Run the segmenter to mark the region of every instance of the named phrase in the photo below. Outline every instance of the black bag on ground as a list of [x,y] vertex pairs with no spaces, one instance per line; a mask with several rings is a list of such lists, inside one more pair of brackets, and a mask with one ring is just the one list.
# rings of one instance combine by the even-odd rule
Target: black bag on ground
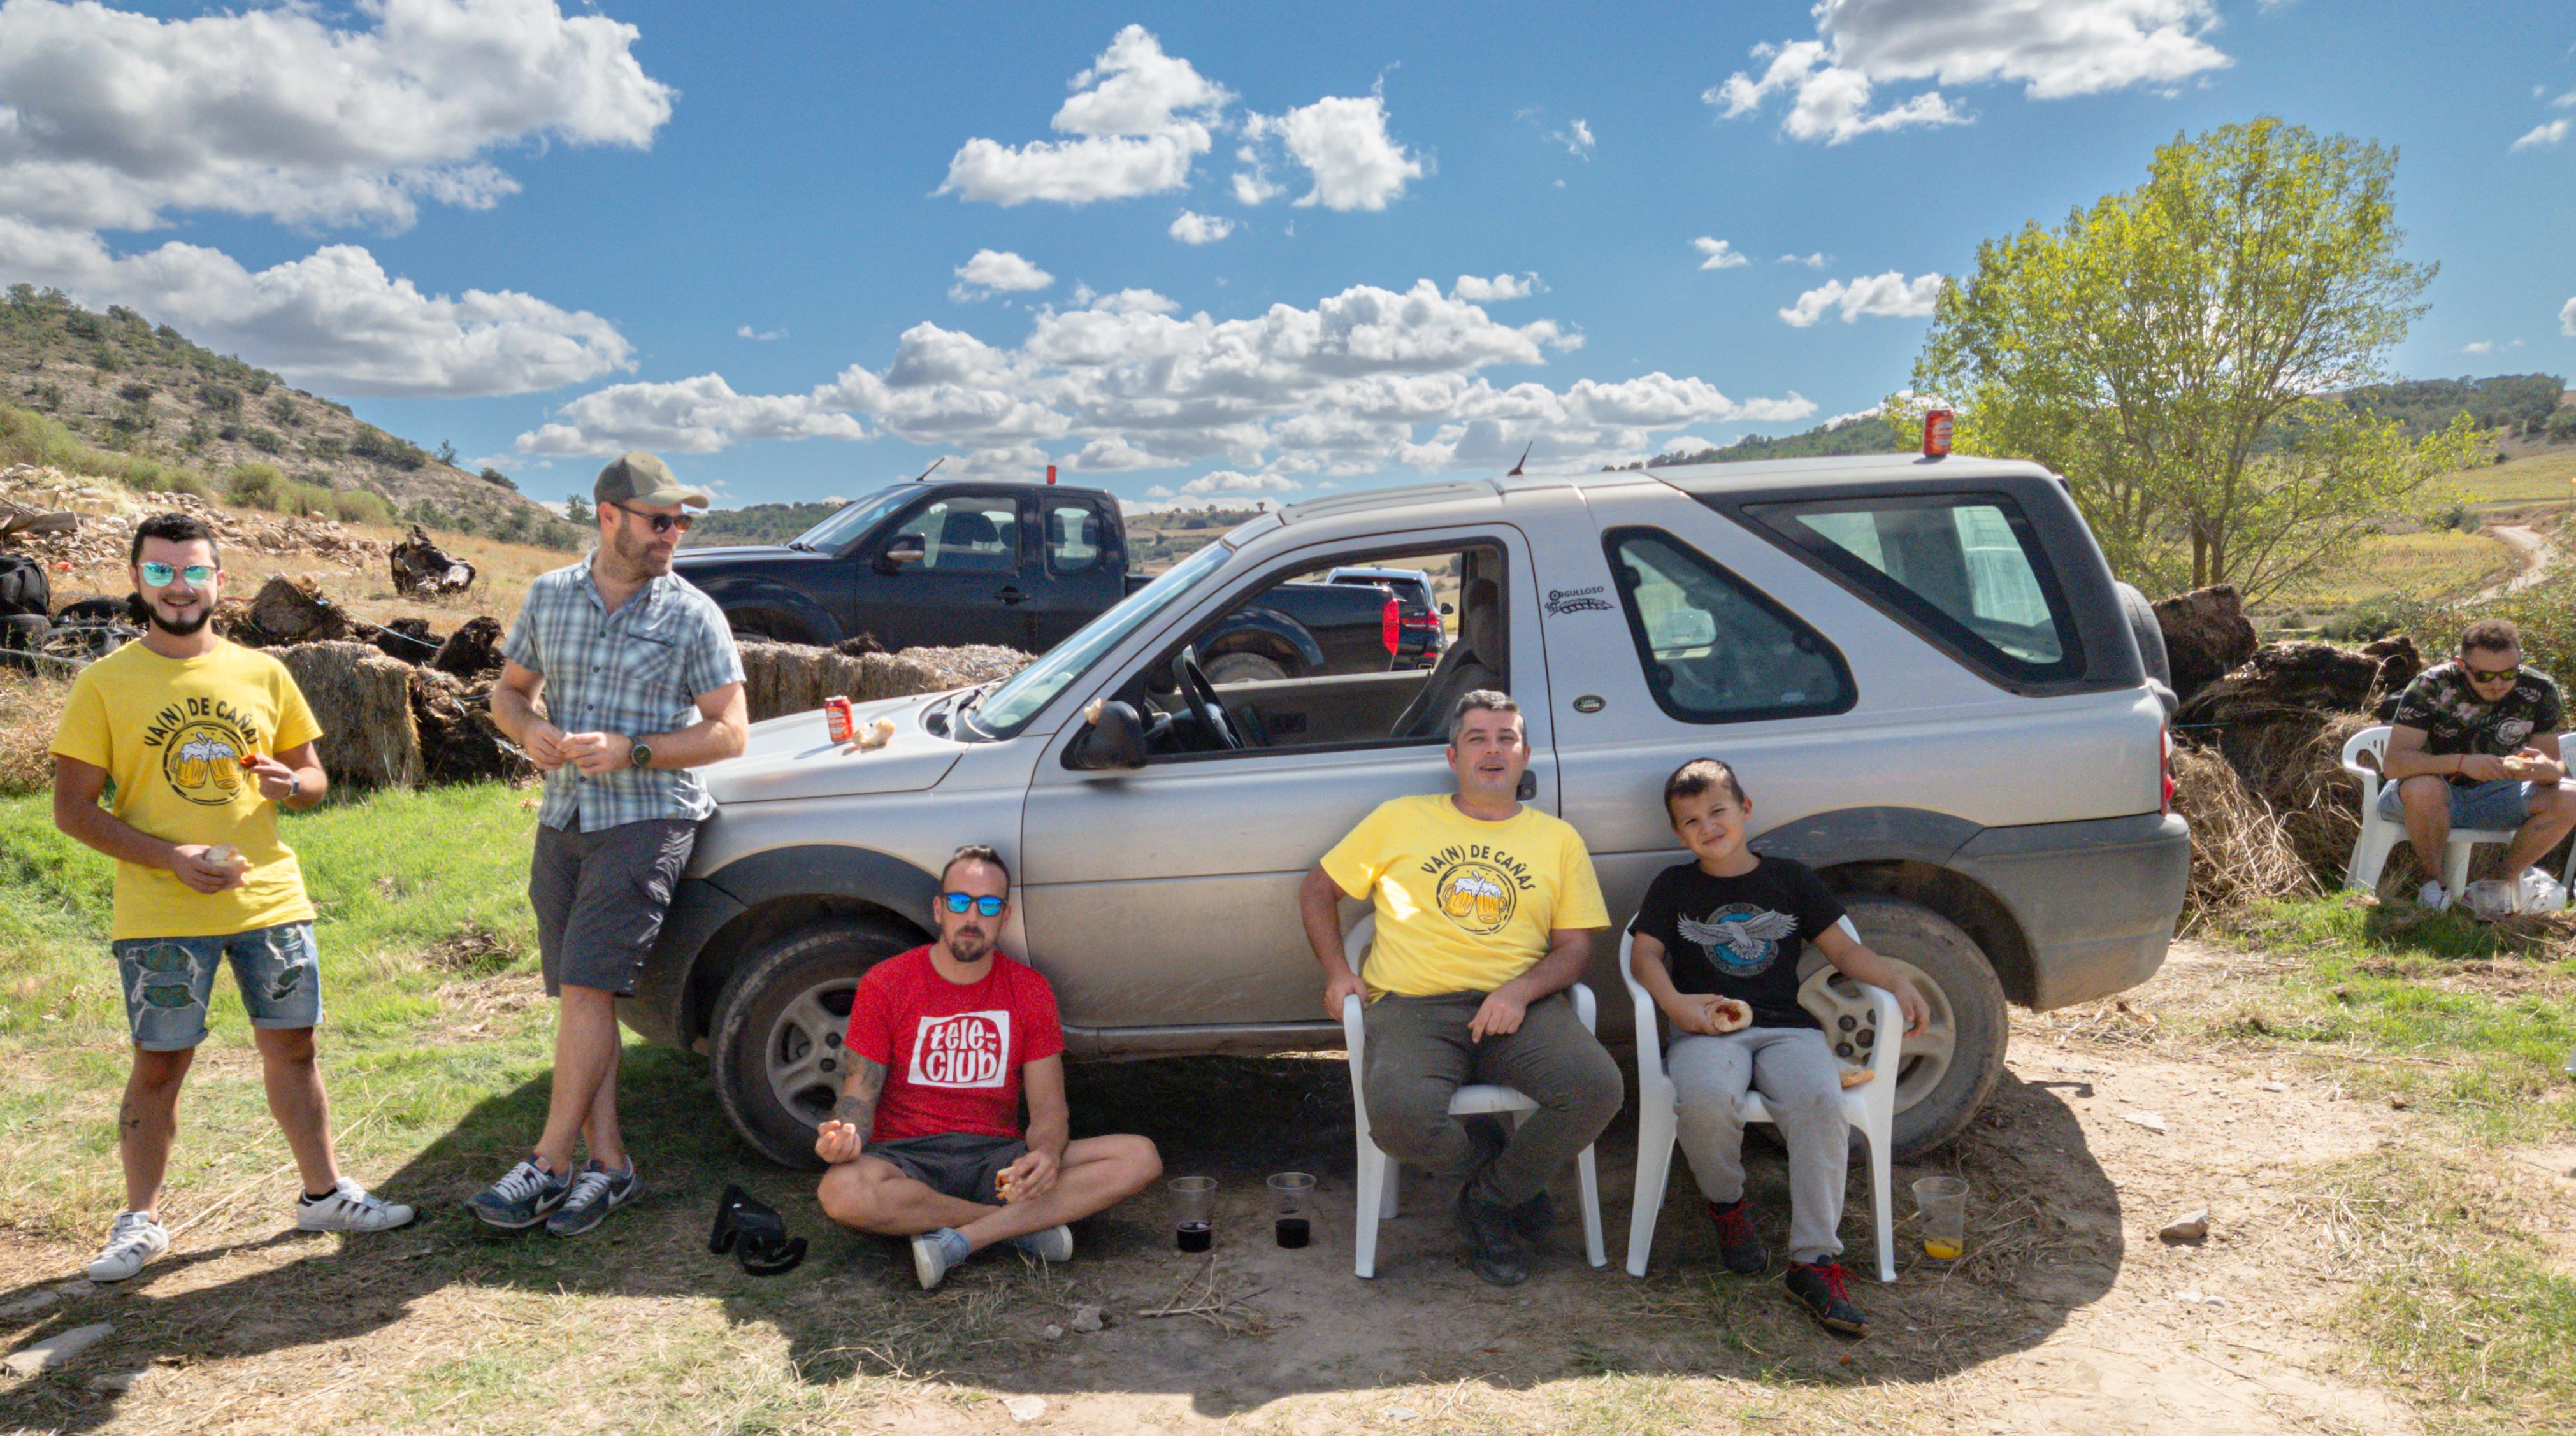
[[0,615],[32,614],[42,616],[50,613],[50,581],[41,561],[20,554],[0,552]]

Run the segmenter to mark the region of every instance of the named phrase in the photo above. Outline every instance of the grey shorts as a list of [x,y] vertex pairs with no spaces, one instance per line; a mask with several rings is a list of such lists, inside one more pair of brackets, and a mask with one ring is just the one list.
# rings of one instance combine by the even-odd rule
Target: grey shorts
[[[2468,785],[2449,785],[2449,821],[2452,829],[2510,831],[2519,829],[2529,818],[2530,783],[2505,778]],[[2381,786],[2377,806],[2381,817],[2403,822],[2403,805],[2398,782]]]
[[528,891],[537,920],[545,992],[552,997],[565,983],[631,997],[645,961],[656,940],[677,883],[688,862],[700,824],[694,819],[653,819],[619,825],[594,832],[564,831],[539,824]]
[[206,1013],[217,970],[229,959],[251,1026],[264,1029],[299,1029],[317,1027],[322,1016],[317,951],[309,922],[298,921],[222,936],[125,939],[113,943],[132,1041],[144,1051],[173,1051],[194,1048],[208,1036]]
[[996,1177],[1029,1151],[1023,1140],[975,1133],[942,1133],[866,1145],[862,1151],[890,1162],[909,1177],[951,1198],[997,1206]]

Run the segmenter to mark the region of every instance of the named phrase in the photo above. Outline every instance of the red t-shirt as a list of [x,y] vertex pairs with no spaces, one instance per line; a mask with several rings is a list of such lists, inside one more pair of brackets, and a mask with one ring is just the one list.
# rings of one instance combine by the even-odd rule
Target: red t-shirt
[[960,985],[940,975],[924,945],[883,961],[865,973],[854,998],[846,1045],[854,1056],[883,1064],[889,1069],[869,1140],[881,1142],[947,1133],[1018,1137],[1022,1066],[1063,1053],[1065,1045],[1052,987],[1034,970],[996,951],[989,971],[978,983]]

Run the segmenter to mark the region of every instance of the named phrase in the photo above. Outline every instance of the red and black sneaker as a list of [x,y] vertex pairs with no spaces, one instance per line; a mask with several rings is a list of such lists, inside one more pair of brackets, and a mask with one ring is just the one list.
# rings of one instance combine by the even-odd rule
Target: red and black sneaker
[[1849,1298],[1846,1286],[1846,1273],[1840,1263],[1829,1258],[1815,1263],[1793,1262],[1784,1280],[1787,1293],[1821,1324],[1831,1330],[1857,1336],[1867,1334],[1867,1319]]
[[1716,1228],[1723,1263],[1730,1271],[1743,1275],[1759,1275],[1767,1271],[1768,1259],[1767,1251],[1755,1231],[1751,1218],[1748,1197],[1741,1197],[1733,1203],[1722,1206],[1713,1202],[1707,1203],[1708,1213]]

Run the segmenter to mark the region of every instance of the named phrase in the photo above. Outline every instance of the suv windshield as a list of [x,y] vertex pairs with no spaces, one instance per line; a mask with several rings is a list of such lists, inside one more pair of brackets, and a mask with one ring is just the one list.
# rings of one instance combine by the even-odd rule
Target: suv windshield
[[980,705],[962,717],[957,726],[964,735],[981,741],[1013,737],[1054,697],[1137,628],[1178,600],[1224,563],[1234,549],[1221,540],[1204,547],[1111,608],[991,692]]
[[918,491],[908,486],[896,486],[846,504],[790,542],[789,546],[823,552],[836,552],[863,534],[894,508]]

